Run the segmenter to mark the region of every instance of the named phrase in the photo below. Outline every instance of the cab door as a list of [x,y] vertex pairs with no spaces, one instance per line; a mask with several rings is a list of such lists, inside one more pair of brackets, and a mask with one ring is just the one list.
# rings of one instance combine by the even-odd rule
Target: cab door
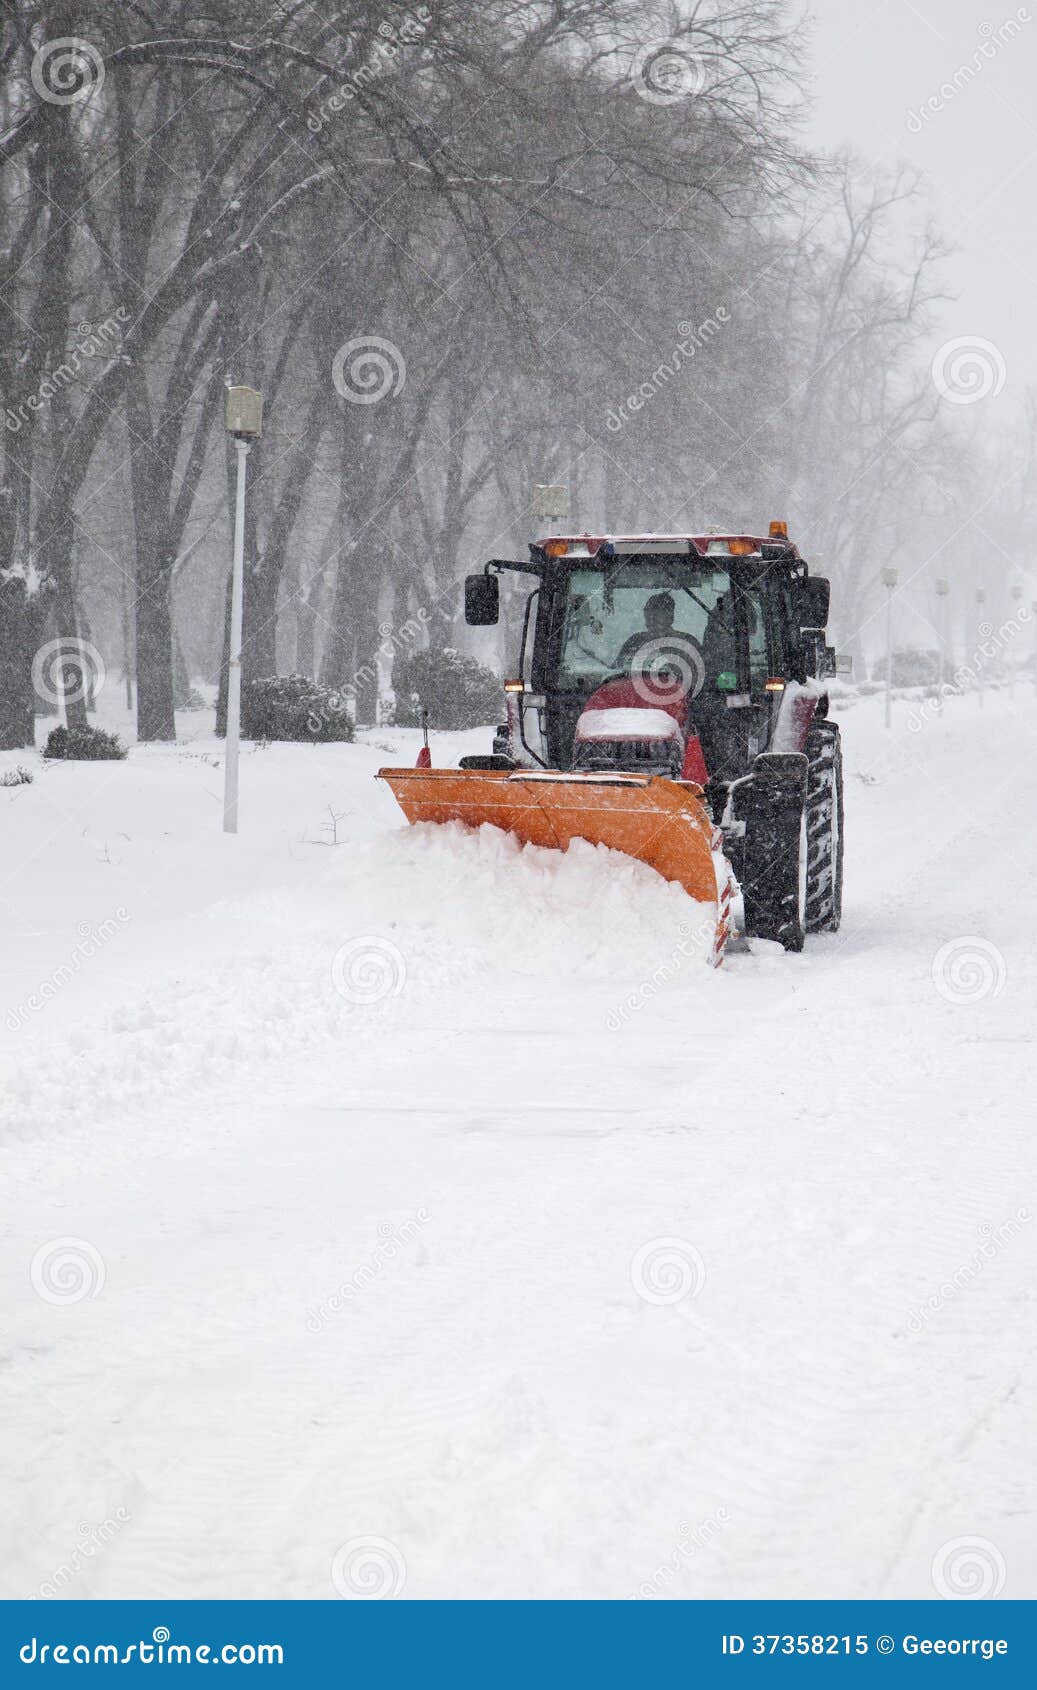
[[747,689],[749,694],[747,759],[749,766],[757,754],[769,747],[776,712],[775,695],[767,689],[767,680],[782,672],[775,665],[773,626],[765,583],[762,578],[744,588],[742,595],[742,605],[745,624],[745,646],[747,661]]

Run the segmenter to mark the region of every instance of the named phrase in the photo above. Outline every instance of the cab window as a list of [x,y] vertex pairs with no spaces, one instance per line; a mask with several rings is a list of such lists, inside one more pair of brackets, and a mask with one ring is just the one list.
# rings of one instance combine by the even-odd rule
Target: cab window
[[[562,610],[560,681],[562,685],[595,683],[609,675],[629,670],[632,654],[662,642],[686,640],[702,651],[708,681],[714,685],[716,671],[734,668],[735,652],[729,574],[679,555],[669,560],[634,558],[605,570],[598,566],[569,572]],[[666,629],[655,638],[650,627],[651,607],[664,600]]]
[[766,606],[763,593],[754,587],[744,594],[748,637],[749,677],[751,693],[762,693],[770,672],[768,650]]

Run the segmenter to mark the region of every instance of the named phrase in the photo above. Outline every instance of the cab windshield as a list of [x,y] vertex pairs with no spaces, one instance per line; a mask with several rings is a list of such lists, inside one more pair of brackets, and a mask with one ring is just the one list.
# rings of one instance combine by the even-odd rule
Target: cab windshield
[[706,685],[714,689],[721,674],[735,671],[736,657],[730,577],[726,571],[689,559],[686,554],[625,560],[611,566],[572,570],[567,581],[559,683],[584,686],[608,676],[627,674],[669,652],[690,651]]

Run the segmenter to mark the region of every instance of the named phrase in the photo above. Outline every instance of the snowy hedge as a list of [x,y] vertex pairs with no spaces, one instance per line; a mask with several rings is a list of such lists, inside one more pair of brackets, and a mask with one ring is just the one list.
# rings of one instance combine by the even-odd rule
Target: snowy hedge
[[71,728],[60,726],[53,729],[49,735],[43,752],[44,758],[60,760],[122,760],[127,756],[127,752],[116,735],[91,726]]
[[[932,686],[938,683],[940,676],[940,659],[937,650],[904,648],[893,651],[892,657],[892,686]],[[871,678],[873,682],[885,683],[887,663],[884,656],[873,664]]]
[[495,724],[503,718],[504,700],[501,682],[494,673],[475,659],[452,648],[418,651],[397,658],[393,667],[392,684],[396,699],[396,724],[411,726],[419,723],[419,706],[413,701],[415,693],[429,712],[430,726],[451,731]]
[[293,675],[261,678],[244,684],[242,688],[241,733],[246,739],[306,742],[353,741],[354,729],[345,694],[321,685],[309,677]]

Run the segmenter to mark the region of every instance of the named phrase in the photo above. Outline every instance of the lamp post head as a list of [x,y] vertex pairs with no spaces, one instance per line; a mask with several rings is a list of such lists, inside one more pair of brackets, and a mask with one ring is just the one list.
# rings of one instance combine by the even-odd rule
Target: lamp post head
[[237,439],[251,440],[260,438],[262,431],[262,396],[259,391],[247,386],[230,386],[226,389],[225,426],[228,432]]
[[533,487],[532,512],[533,517],[552,519],[567,519],[570,514],[570,498],[568,484],[538,484]]
[[949,584],[946,579],[941,578],[936,580],[935,585],[936,594],[941,597],[949,595]]
[[898,573],[897,569],[890,567],[884,567],[881,571],[881,580],[883,585],[891,590],[897,586],[898,580]]

